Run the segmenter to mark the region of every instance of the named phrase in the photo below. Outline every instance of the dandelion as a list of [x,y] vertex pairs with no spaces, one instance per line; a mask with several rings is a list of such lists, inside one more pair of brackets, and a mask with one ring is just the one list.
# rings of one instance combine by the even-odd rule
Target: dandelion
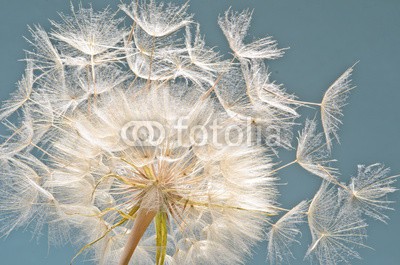
[[292,209],[283,215],[276,223],[272,225],[271,229],[268,234],[268,257],[269,261],[273,264],[280,264],[284,262],[289,262],[290,258],[294,258],[290,248],[293,243],[301,243],[295,238],[301,234],[300,230],[298,226],[304,222],[305,214],[308,208],[308,204],[305,200]]
[[[92,9],[87,9],[79,8],[76,12],[72,6],[73,17],[61,15],[62,23],[52,22],[54,29],[51,36],[62,43],[69,44],[65,46],[61,45],[59,46],[64,48],[62,51],[67,54],[76,55],[77,50],[84,54],[91,56],[94,56],[102,53],[115,47],[116,44],[122,40],[123,32],[118,26],[122,19],[114,19],[114,15],[110,13],[107,9],[101,12],[94,13]],[[110,17],[108,21],[104,20],[105,17]]]
[[[0,108],[0,118],[8,133],[0,141],[1,184],[0,201],[0,236],[7,236],[17,228],[33,226],[35,235],[47,228],[50,242],[54,244],[73,243],[78,249],[71,263],[83,255],[96,264],[141,265],[158,264],[244,264],[257,242],[268,239],[268,261],[278,264],[289,262],[294,256],[290,248],[292,244],[299,243],[300,225],[307,221],[313,238],[306,256],[315,259],[321,264],[337,264],[360,256],[352,247],[364,245],[366,215],[386,222],[383,210],[390,208],[386,195],[394,191],[395,176],[387,178],[388,170],[379,165],[361,166],[357,177],[352,178],[349,186],[339,182],[337,169],[331,167],[331,137],[336,138],[344,101],[349,89],[350,69],[329,88],[321,103],[302,102],[271,78],[264,59],[275,59],[283,55],[283,50],[269,37],[246,44],[244,39],[250,25],[251,11],[236,12],[229,10],[218,20],[235,56],[227,61],[214,49],[208,47],[186,4],[180,6],[143,0],[121,5],[119,14],[107,9],[99,12],[80,6],[72,9],[72,15],[61,14],[60,22],[52,21],[52,29],[49,34],[39,26],[31,27],[33,51],[27,51],[27,67],[16,91]],[[295,163],[322,179],[322,186],[311,202],[304,200],[291,209],[283,209],[278,202],[279,170]],[[299,108],[307,105],[320,106],[323,132],[317,132],[317,120],[307,120],[299,135],[295,162],[279,167],[276,154],[283,148],[290,149]]]
[[391,210],[393,209],[389,206],[391,202],[387,200],[387,195],[396,191],[393,185],[396,181],[398,176],[388,176],[390,169],[380,164],[374,164],[369,166],[359,165],[358,168],[358,172],[357,176],[351,178],[351,181],[347,189],[345,190],[349,200],[353,207],[358,208],[364,212],[367,215],[378,220],[385,222],[389,218],[382,212],[386,210]]
[[249,44],[244,44],[243,41],[249,28],[252,14],[248,9],[242,12],[235,12],[229,9],[225,14],[225,15],[219,18],[219,24],[228,41],[230,46],[232,50],[238,58],[251,59],[275,59],[281,57],[283,54],[283,50],[277,48],[277,43],[270,37],[263,38],[255,41]]
[[366,235],[365,232],[367,225],[361,217],[360,212],[339,200],[335,188],[329,185],[329,182],[323,182],[320,188],[311,203],[307,214],[310,228],[313,240],[306,255],[308,257],[317,259],[320,264],[333,264],[348,263],[350,258],[360,258],[359,254],[356,252],[355,247],[366,247],[364,243]]
[[165,5],[162,3],[157,3],[153,0],[140,0],[129,5],[121,4],[121,9],[131,18],[137,23],[139,27],[149,35],[155,37],[162,37],[174,33],[181,28],[186,26],[192,23],[192,15],[187,13],[188,3],[181,6],[178,6],[171,3]]
[[33,71],[33,67],[31,63],[28,63],[27,67],[25,71],[25,75],[19,83],[18,81],[18,90],[13,94],[11,99],[6,101],[1,105],[3,105],[0,109],[0,120],[2,120],[22,107],[26,101],[30,98],[32,92],[32,88],[34,80]]
[[298,141],[298,145],[296,155],[296,160],[303,168],[312,173],[322,178],[329,180],[334,179],[332,175],[336,173],[336,170],[328,165],[335,160],[329,159],[329,153],[326,147],[327,146],[325,142],[323,142],[323,133],[316,133],[317,127],[315,120],[306,120],[304,129],[302,131],[299,135]]
[[353,71],[353,67],[350,67],[331,85],[325,93],[321,105],[321,117],[328,148],[330,150],[332,146],[332,138],[339,139],[337,131],[341,122],[340,118],[343,114],[342,113],[342,108],[345,106],[347,97],[348,97],[349,93],[354,87],[351,86],[350,79],[351,75]]

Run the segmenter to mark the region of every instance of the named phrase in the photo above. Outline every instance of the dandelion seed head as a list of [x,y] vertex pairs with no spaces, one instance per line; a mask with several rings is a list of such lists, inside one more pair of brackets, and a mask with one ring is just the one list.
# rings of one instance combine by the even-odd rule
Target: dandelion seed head
[[[233,60],[226,60],[214,49],[206,46],[206,42],[188,9],[188,3],[181,6],[149,0],[140,0],[120,5],[120,14],[109,10],[95,11],[92,7],[72,6],[71,15],[61,14],[61,21],[52,21],[52,28],[48,34],[40,25],[30,28],[32,50],[26,53],[26,70],[15,91],[0,107],[0,119],[9,133],[0,140],[0,236],[6,236],[20,227],[31,227],[37,236],[46,227],[50,242],[56,245],[75,244],[79,249],[70,263],[83,254],[86,260],[105,265],[152,264],[191,265],[244,264],[258,241],[268,239],[268,262],[279,264],[290,261],[294,256],[290,249],[291,245],[299,242],[300,226],[306,218],[312,235],[312,242],[306,256],[323,264],[336,264],[360,257],[354,247],[364,247],[365,215],[386,222],[383,211],[390,208],[385,195],[394,191],[395,177],[387,177],[388,170],[379,164],[359,167],[358,175],[347,185],[338,182],[338,171],[331,166],[331,139],[336,138],[341,115],[350,87],[349,78],[353,68],[348,69],[326,92],[321,103],[302,102],[280,84],[272,80],[265,60],[276,59],[283,55],[283,51],[270,36],[248,43],[246,39],[252,13],[248,10],[237,12],[230,9],[217,20],[233,52]],[[304,200],[292,209],[280,208],[278,202],[278,170],[295,163],[323,180],[321,187],[310,203]],[[320,107],[323,131],[319,134],[317,120],[306,120],[304,128],[299,134],[295,161],[275,169],[277,156],[282,148],[292,150],[293,130],[300,113],[297,109],[308,104]]]

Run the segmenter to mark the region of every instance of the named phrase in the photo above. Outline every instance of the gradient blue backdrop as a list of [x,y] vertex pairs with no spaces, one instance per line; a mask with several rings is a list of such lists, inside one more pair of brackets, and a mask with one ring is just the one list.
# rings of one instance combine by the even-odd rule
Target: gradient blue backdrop
[[[337,76],[356,61],[360,61],[356,68],[353,80],[358,88],[353,92],[348,105],[345,109],[344,124],[341,129],[341,145],[336,145],[334,155],[339,161],[338,165],[342,173],[343,181],[356,172],[356,165],[362,163],[383,162],[392,168],[394,173],[400,173],[400,112],[399,108],[400,96],[400,73],[399,69],[400,57],[400,1],[396,0],[375,1],[371,0],[259,0],[255,1],[199,0],[192,0],[190,9],[201,26],[209,46],[218,46],[221,51],[225,53],[229,51],[225,40],[216,22],[218,16],[231,6],[236,10],[247,8],[254,9],[254,16],[251,33],[258,38],[270,34],[279,41],[281,47],[290,47],[284,58],[270,63],[270,69],[273,73],[273,78],[283,83],[289,91],[294,92],[303,100],[319,102],[324,91]],[[47,19],[58,19],[57,11],[69,12],[69,0],[2,0],[0,11],[0,100],[6,99],[23,72],[24,64],[16,60],[24,58],[23,49],[30,48],[21,36],[29,36],[26,25],[41,24],[46,28],[50,27]],[[72,247],[48,247],[46,233],[38,240],[32,239],[29,232],[17,231],[0,243],[0,265],[67,265],[75,252]],[[393,265],[400,265],[400,195],[398,193],[390,198],[397,202],[393,205],[398,211],[388,213],[391,219],[388,225],[376,222],[370,222],[368,243],[374,250],[365,249],[360,251],[364,259],[353,264],[374,265],[378,264]],[[320,180],[306,173],[296,166],[281,171],[282,182],[288,182],[281,189],[281,201],[285,207],[289,207],[306,198],[311,198],[318,188]],[[303,230],[302,245],[294,248],[297,259],[291,264],[309,264],[302,259],[310,241],[308,230]],[[265,264],[266,243],[262,243],[255,250],[254,256],[248,260],[247,265]],[[107,6],[115,7],[119,1],[93,0],[93,7],[97,9]],[[289,161],[294,158],[292,153],[284,153],[282,159]],[[305,115],[313,116],[313,111],[304,111]],[[84,5],[89,1],[83,1]]]

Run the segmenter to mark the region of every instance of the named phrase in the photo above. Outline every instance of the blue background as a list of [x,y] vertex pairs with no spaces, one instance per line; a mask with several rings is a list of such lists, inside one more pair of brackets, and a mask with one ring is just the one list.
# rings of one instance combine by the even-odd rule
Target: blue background
[[[343,181],[356,172],[356,165],[383,162],[392,168],[393,175],[400,173],[400,112],[399,108],[400,96],[400,1],[396,0],[375,1],[369,0],[259,0],[255,1],[199,0],[192,0],[190,10],[200,24],[209,46],[216,46],[224,53],[229,52],[226,41],[217,24],[217,17],[231,5],[237,11],[248,7],[255,10],[251,33],[256,37],[271,35],[278,40],[280,47],[290,47],[283,58],[269,64],[274,78],[285,85],[287,89],[306,101],[319,102],[325,90],[334,79],[356,61],[360,61],[356,67],[353,79],[357,87],[353,92],[345,109],[344,124],[341,129],[341,145],[335,145],[334,155],[339,161],[337,165],[341,169]],[[16,60],[24,58],[23,49],[30,48],[22,36],[29,36],[27,25],[40,24],[48,29],[49,25],[48,19],[58,19],[57,11],[69,12],[69,0],[2,0],[0,11],[0,100],[6,99],[23,72],[24,63]],[[39,240],[32,239],[30,232],[18,231],[12,234],[4,241],[0,241],[0,265],[49,265],[68,264],[75,252],[72,247],[48,247],[45,233]],[[352,264],[377,265],[375,264],[396,265],[400,264],[400,192],[389,198],[396,201],[394,205],[397,211],[388,213],[391,219],[388,225],[370,221],[368,243],[374,250],[364,249],[360,251],[363,259]],[[302,199],[311,198],[318,188],[320,180],[308,174],[295,165],[282,171],[280,177],[287,185],[281,187],[281,201],[284,207],[293,206]],[[304,230],[302,238],[302,245],[293,248],[297,259],[291,264],[309,264],[303,261],[303,257],[310,241],[309,232]],[[266,243],[261,243],[247,264],[265,264]],[[93,7],[97,9],[107,6],[115,7],[119,1],[93,0]],[[289,161],[293,160],[294,153],[284,153],[281,159]],[[314,117],[313,111],[304,111],[305,115]],[[83,1],[84,5],[89,1]]]

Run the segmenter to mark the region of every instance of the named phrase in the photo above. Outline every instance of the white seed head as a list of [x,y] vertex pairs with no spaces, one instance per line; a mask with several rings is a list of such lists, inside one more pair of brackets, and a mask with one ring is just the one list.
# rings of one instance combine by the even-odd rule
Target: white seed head
[[[348,186],[338,182],[336,169],[330,167],[331,138],[337,138],[337,131],[346,97],[350,88],[349,79],[352,69],[347,70],[327,91],[320,106],[324,132],[318,133],[316,120],[307,120],[299,137],[295,161],[306,170],[322,178],[324,182],[310,205],[305,201],[288,210],[278,207],[276,156],[282,148],[292,149],[293,128],[299,115],[298,108],[308,104],[299,100],[271,79],[265,60],[278,58],[284,53],[269,36],[247,44],[244,40],[250,25],[251,13],[228,10],[218,21],[235,57],[229,62],[212,48],[208,48],[192,15],[188,13],[188,3],[182,5],[158,3],[154,0],[138,0],[129,5],[121,4],[120,8],[127,17],[122,17],[108,9],[98,12],[90,8],[72,7],[72,15],[61,15],[61,22],[53,22],[49,35],[41,26],[30,27],[32,51],[27,52],[25,73],[16,90],[0,107],[0,119],[8,133],[0,140],[0,236],[7,236],[16,228],[31,227],[36,235],[46,226],[51,244],[73,243],[80,248],[74,259],[84,253],[93,263],[107,265],[148,265],[152,264],[189,265],[245,264],[246,259],[254,250],[254,244],[268,237],[268,261],[278,264],[289,262],[293,255],[290,248],[300,234],[299,226],[307,215],[313,241],[307,254],[325,265],[336,264],[359,256],[352,247],[363,244],[365,223],[361,218],[362,213],[384,222],[387,217],[381,212],[389,207],[386,195],[394,191],[395,177],[387,177],[387,170],[378,164],[359,168],[359,173]],[[286,211],[274,224],[270,219]],[[270,229],[266,236],[264,230],[268,224]],[[333,185],[340,189],[340,197],[336,191]]]

